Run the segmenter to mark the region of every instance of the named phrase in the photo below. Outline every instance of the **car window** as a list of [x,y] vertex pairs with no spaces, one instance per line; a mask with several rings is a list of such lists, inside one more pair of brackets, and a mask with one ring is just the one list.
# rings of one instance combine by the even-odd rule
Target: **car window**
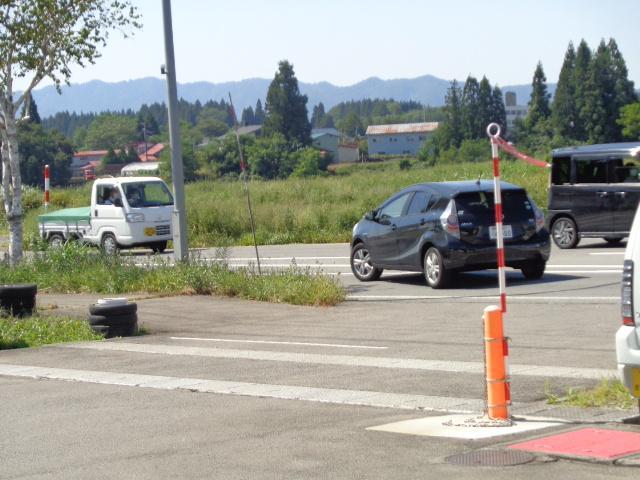
[[599,159],[595,160],[576,160],[575,165],[576,171],[575,183],[607,183],[607,161]]
[[400,217],[402,214],[405,205],[409,196],[409,192],[397,198],[381,208],[378,214],[379,218],[385,217],[392,218]]
[[[492,192],[477,191],[479,192],[468,192],[459,194],[455,198],[457,213],[461,221],[469,221],[473,219],[480,222],[490,222],[495,218],[494,205],[494,197]],[[524,190],[506,190],[501,193],[503,212],[505,221],[517,221],[530,219],[533,214],[533,207]]]
[[552,164],[552,169],[551,180],[552,184],[557,185],[570,184],[570,172],[571,168],[570,157],[559,157],[553,159]]
[[117,187],[114,185],[103,184],[97,186],[97,198],[96,200],[98,205],[112,205],[112,203],[107,201],[110,198],[112,190]]
[[431,196],[430,192],[418,191],[414,195],[410,203],[407,211],[407,215],[415,215],[425,213],[428,209]]
[[632,158],[628,158],[620,162],[614,166],[614,177],[616,182],[627,183],[636,182],[640,182],[640,162],[637,160]]

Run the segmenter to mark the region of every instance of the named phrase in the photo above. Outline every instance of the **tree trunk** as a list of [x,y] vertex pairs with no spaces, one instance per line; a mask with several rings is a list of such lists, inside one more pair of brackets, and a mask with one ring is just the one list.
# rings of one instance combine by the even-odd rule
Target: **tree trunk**
[[18,146],[17,129],[17,123],[12,115],[5,115],[5,129],[2,136],[2,188],[5,212],[9,228],[10,237],[9,252],[9,260],[11,265],[16,265],[22,259],[23,253],[23,235],[21,195],[21,181]]

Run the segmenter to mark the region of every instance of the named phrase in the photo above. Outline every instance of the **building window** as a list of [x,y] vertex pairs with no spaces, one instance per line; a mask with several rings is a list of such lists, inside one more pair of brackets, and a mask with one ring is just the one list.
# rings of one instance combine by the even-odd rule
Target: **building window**
[[372,138],[372,142],[375,143],[376,143],[376,138]]

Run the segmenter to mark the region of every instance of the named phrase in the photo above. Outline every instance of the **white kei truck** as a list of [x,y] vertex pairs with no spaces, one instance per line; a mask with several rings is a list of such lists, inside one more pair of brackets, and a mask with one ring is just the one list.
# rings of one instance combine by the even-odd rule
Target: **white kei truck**
[[155,252],[163,252],[172,236],[171,227],[172,222],[173,198],[168,187],[162,179],[154,177],[120,177],[116,178],[100,178],[94,181],[91,196],[91,206],[65,209],[39,215],[38,220],[40,236],[52,246],[60,246],[71,240],[101,247],[106,254],[113,255],[121,248],[146,247],[150,248]]

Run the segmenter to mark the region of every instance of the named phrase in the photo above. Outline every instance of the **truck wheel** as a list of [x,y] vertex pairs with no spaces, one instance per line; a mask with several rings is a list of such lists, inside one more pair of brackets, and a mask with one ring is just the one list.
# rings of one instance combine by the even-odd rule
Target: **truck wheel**
[[152,248],[153,253],[163,253],[166,249],[167,245],[167,241],[163,241],[159,242],[156,242],[151,245],[151,250]]
[[53,233],[55,234],[50,235],[48,239],[49,246],[52,248],[59,248],[63,247],[66,242],[62,234],[58,233]]
[[113,234],[107,233],[103,235],[101,242],[101,246],[103,251],[106,255],[115,255],[118,253],[119,249],[117,242]]

